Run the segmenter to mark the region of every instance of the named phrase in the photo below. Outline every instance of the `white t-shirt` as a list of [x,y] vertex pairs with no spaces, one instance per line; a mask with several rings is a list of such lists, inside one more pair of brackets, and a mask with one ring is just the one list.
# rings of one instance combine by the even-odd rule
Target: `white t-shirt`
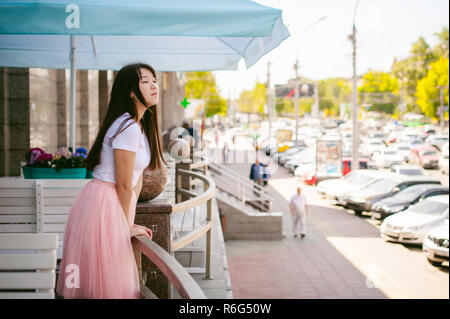
[[297,210],[298,212],[305,213],[306,211],[306,200],[304,195],[298,195],[296,194],[292,196],[290,203],[294,205],[296,211]]
[[150,148],[145,133],[141,131],[139,124],[132,119],[128,120],[121,128],[122,132],[117,135],[112,142],[112,147],[109,147],[109,140],[116,132],[123,121],[131,115],[127,112],[126,112],[113,122],[107,132],[103,141],[100,162],[93,170],[93,177],[105,181],[116,183],[114,161],[114,149],[121,149],[136,152],[134,170],[132,180],[133,187],[135,187],[143,171],[150,164]]

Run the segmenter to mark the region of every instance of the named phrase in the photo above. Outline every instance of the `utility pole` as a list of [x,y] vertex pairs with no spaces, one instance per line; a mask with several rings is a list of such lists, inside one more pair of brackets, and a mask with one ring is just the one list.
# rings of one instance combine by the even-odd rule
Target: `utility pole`
[[298,126],[299,108],[299,88],[298,73],[298,69],[299,65],[298,62],[299,62],[297,57],[295,64],[294,63],[295,77],[295,146],[298,146]]
[[270,146],[271,137],[272,129],[271,125],[272,119],[272,99],[270,83],[270,79],[271,75],[270,70],[270,61],[268,61],[267,64],[267,104],[268,112],[269,132],[269,148]]
[[445,104],[444,97],[444,89],[449,87],[448,85],[446,86],[440,85],[442,86],[438,86],[440,89],[440,124],[442,128],[445,126],[444,123],[444,102]]
[[357,85],[356,62],[356,32],[355,19],[356,11],[359,1],[359,0],[356,3],[354,11],[353,22],[352,35],[349,36],[349,38],[352,42],[353,51],[352,55],[353,65],[353,78],[352,101],[352,110],[353,108],[352,117],[353,122],[352,153],[352,165],[351,170],[359,170],[359,154],[358,150],[359,146],[359,135],[358,116],[358,112],[359,108],[357,104]]

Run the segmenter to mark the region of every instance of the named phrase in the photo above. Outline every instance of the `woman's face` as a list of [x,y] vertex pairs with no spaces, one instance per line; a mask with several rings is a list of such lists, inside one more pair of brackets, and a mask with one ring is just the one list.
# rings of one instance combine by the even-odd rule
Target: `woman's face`
[[139,87],[144,98],[147,103],[147,106],[157,105],[159,100],[159,87],[155,77],[153,76],[152,72],[145,68],[141,68],[140,70],[141,74],[141,78],[140,80]]

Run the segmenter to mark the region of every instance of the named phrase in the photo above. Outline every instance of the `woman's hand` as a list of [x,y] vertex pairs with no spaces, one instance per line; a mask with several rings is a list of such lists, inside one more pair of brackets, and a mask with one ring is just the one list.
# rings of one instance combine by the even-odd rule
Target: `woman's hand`
[[139,236],[143,236],[149,239],[152,239],[153,235],[153,233],[151,229],[149,229],[146,227],[138,225],[133,225],[130,229],[131,238],[132,237]]
[[152,239],[152,230],[143,226],[134,224],[130,229],[131,235],[131,237],[143,235],[144,236],[147,238]]

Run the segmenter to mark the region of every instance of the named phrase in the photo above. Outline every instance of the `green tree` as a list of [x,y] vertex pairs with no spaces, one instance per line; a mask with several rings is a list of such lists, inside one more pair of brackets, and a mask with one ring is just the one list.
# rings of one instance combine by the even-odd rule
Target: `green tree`
[[435,46],[433,50],[436,57],[440,57],[449,58],[449,31],[448,27],[444,27],[441,31],[434,34],[434,35],[438,37],[439,41],[439,43]]
[[187,98],[199,99],[203,99],[205,102],[205,115],[208,117],[212,116],[216,114],[222,115],[226,115],[227,109],[227,103],[226,99],[222,98],[218,92],[214,75],[209,71],[202,71],[200,72],[186,72],[185,75],[187,79],[185,86],[185,93]]
[[258,113],[264,114],[264,105],[266,104],[267,96],[267,89],[265,84],[257,82],[252,90],[245,90],[241,92],[238,102],[239,110],[245,113]]
[[339,114],[340,103],[349,103],[351,99],[351,88],[348,80],[341,78],[331,78],[319,81],[319,109],[324,111],[326,110],[331,111],[335,114]]
[[[449,58],[441,57],[438,61],[431,63],[429,72],[423,79],[418,82],[416,95],[418,104],[425,115],[434,118],[438,117],[437,112],[437,108],[440,104],[440,86],[446,86],[444,93],[444,104],[448,106],[449,100],[449,92],[448,88],[449,82]],[[448,118],[448,111],[446,115]]]
[[418,111],[420,110],[416,102],[416,92],[417,82],[421,79],[426,76],[428,69],[430,63],[437,59],[433,51],[422,36],[412,45],[409,58],[398,61],[394,61],[391,71],[397,79],[399,83],[399,89],[403,102],[406,103],[408,111]]
[[398,82],[396,78],[387,73],[383,72],[370,71],[363,76],[363,84],[358,88],[360,104],[371,104],[370,110],[393,114],[398,103]]

